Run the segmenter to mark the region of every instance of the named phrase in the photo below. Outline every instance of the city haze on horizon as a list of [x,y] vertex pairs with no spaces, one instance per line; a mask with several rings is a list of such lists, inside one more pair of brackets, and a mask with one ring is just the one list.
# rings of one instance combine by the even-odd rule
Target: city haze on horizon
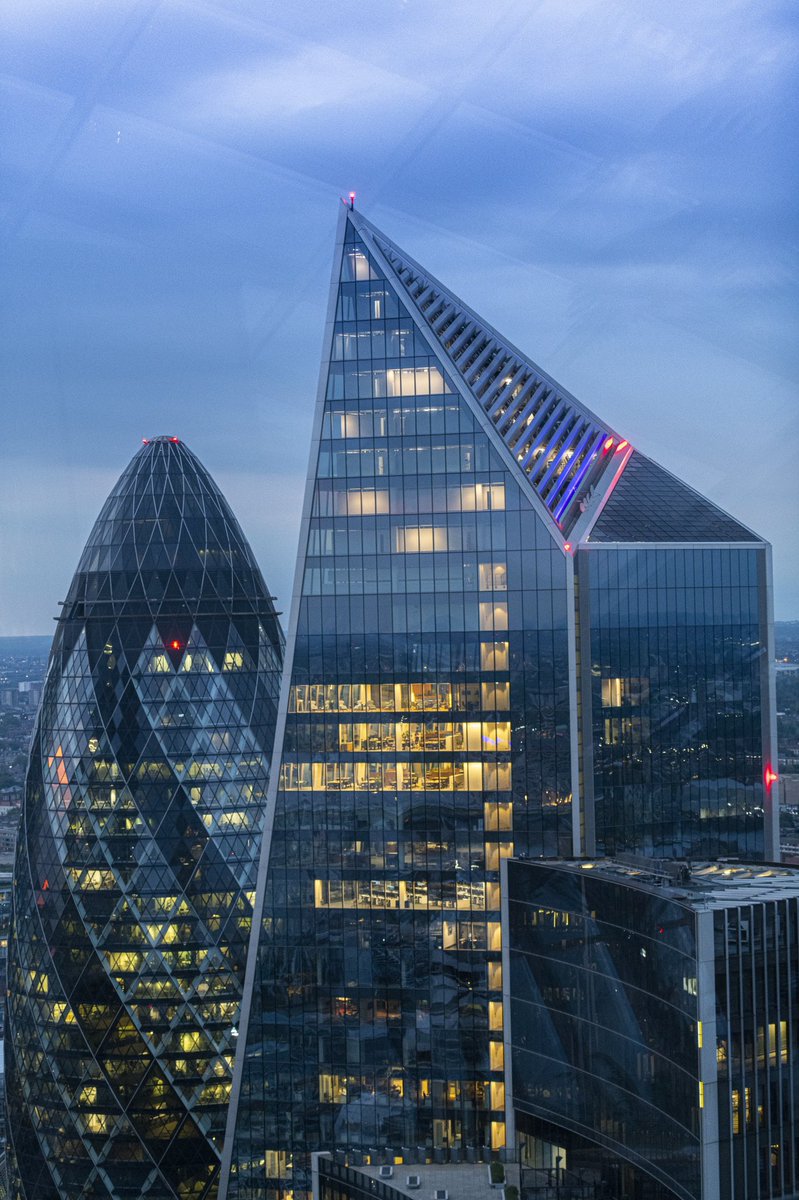
[[794,285],[790,258],[795,102],[789,90],[798,41],[785,4],[671,7],[657,2],[643,16],[632,0],[574,6],[458,3],[444,16],[413,0],[321,12],[305,3],[264,18],[258,4],[125,0],[101,10],[87,1],[35,0],[23,10],[3,12],[5,250],[3,384],[8,400],[0,474],[4,573],[0,591],[0,635],[48,634],[96,515],[144,436],[175,433],[196,453],[231,502],[287,621],[339,196],[354,188],[363,213],[630,442],[774,544],[776,618],[799,617]]

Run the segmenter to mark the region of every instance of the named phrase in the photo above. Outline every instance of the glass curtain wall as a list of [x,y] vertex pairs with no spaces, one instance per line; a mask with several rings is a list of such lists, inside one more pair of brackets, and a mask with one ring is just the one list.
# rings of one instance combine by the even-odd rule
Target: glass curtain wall
[[758,583],[761,549],[740,547],[606,548],[599,546],[579,553],[578,560],[580,595],[586,594],[590,612],[590,702],[593,732],[593,772],[597,849],[610,855],[623,851],[666,857],[712,858],[720,855],[764,856],[762,663],[767,648]]
[[796,1195],[799,1179],[797,1088],[799,1081],[799,999],[796,986],[799,937],[799,903],[794,896],[771,903],[744,905],[715,913],[717,1062],[719,1083],[719,1158],[721,1194],[735,1200],[769,1200]]
[[499,865],[511,853],[571,853],[566,560],[514,475],[509,472],[354,226],[348,221],[337,304],[307,545],[302,545],[303,573],[274,828],[229,1196],[257,1198],[308,1185],[306,1153],[318,1147],[357,1150],[504,1146],[505,1120]]

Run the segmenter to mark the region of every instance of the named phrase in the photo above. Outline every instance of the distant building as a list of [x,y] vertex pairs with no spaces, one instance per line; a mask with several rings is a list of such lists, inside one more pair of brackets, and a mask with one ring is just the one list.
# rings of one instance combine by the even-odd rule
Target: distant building
[[505,1035],[516,1139],[524,1182],[532,1188],[543,1167],[554,1165],[607,1189],[596,1194],[645,1200],[746,1200],[796,1196],[799,1185],[799,1095],[794,1092],[799,1053],[799,868],[735,862],[685,864],[638,861],[525,862],[508,861],[505,910],[507,987],[511,1002]]
[[29,681],[21,681],[17,684],[18,702],[22,707],[33,708],[37,707],[41,699],[43,685],[42,681]]
[[38,705],[41,699],[43,685],[42,681],[32,681],[27,680],[18,682],[12,686],[7,686],[0,690],[0,706],[5,707],[35,709]]

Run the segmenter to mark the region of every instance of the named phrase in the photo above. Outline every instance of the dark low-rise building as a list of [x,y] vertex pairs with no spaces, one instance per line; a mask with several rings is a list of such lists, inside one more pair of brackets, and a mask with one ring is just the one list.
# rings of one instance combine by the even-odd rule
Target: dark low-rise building
[[796,1066],[799,1060],[799,868],[731,861],[696,864],[629,858],[625,860],[508,861],[505,889],[506,1045],[516,1142],[523,1169],[554,1167],[595,1182],[599,1195],[634,1197],[638,1200],[761,1200],[798,1195]]
[[519,1200],[518,1166],[497,1161],[483,1163],[459,1161],[431,1162],[427,1156],[412,1157],[377,1155],[348,1155],[324,1153],[312,1154],[312,1200]]

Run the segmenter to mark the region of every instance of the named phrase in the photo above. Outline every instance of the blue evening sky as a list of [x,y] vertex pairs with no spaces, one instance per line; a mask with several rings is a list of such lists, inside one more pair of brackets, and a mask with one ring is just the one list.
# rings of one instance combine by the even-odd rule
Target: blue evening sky
[[798,415],[796,384],[796,19],[783,0],[303,0],[29,0],[4,5],[0,17],[3,259],[0,635],[49,632],[95,515],[143,436],[177,433],[195,450],[227,495],[283,608],[288,606],[339,196],[354,188],[364,213],[625,437],[774,542],[777,617],[799,618]]

